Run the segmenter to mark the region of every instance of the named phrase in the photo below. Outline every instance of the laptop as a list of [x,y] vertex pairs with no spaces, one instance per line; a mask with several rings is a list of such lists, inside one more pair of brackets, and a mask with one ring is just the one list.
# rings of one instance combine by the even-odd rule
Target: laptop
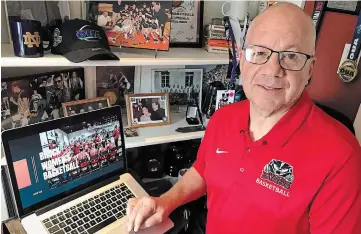
[[[127,225],[126,206],[129,198],[147,196],[146,192],[136,180],[127,172],[121,110],[119,106],[112,107],[19,128],[5,131],[1,134],[6,157],[14,201],[18,215],[25,230],[29,234],[116,234],[127,233]],[[156,234],[163,233],[173,227],[172,221],[168,219],[162,223],[137,233]]]

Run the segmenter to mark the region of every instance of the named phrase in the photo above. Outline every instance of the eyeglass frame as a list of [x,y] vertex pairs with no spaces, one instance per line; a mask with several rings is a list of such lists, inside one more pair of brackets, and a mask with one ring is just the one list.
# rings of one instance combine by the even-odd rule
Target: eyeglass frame
[[[314,55],[310,55],[305,53],[293,51],[279,51],[273,50],[264,46],[257,45],[251,44],[249,45],[244,45],[243,50],[245,50],[250,46],[255,46],[263,48],[271,51],[271,54],[270,54],[265,62],[260,64],[251,62],[246,59],[246,53],[244,53],[244,57],[247,62],[258,65],[262,65],[267,63],[271,57],[273,53],[277,53],[278,55],[278,62],[281,68],[285,70],[294,71],[302,71],[305,66],[308,60],[309,60],[314,57]],[[293,70],[284,68],[281,64],[280,52],[281,53],[283,52],[289,52],[301,54],[306,56],[307,59],[306,60],[304,64],[301,69],[297,70]]]

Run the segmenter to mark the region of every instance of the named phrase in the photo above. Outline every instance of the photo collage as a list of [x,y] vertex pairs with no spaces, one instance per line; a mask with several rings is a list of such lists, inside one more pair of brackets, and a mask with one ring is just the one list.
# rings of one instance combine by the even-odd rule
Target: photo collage
[[33,75],[23,77],[9,78],[4,79],[1,83],[1,119],[2,117],[1,128],[3,130],[21,127],[40,122],[59,118],[63,116],[62,109],[62,103],[72,101],[80,100],[85,98],[84,79],[84,71],[83,67],[78,69],[64,70],[60,72],[56,72]]
[[115,1],[112,3],[98,3],[97,10],[96,23],[104,29],[108,38],[109,45],[148,49],[169,50],[172,8],[172,1],[162,1],[158,2],[152,1]]

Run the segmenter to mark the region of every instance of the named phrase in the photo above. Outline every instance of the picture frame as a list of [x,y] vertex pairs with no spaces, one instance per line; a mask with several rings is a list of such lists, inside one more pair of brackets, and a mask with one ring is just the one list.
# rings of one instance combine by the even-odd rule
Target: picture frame
[[105,97],[99,97],[97,98],[93,98],[76,101],[67,102],[62,104],[64,116],[66,117],[78,114],[96,110],[108,107],[110,107],[109,99]]
[[[11,32],[9,24],[10,20],[19,19],[37,20],[41,22],[41,25],[52,32],[56,25],[68,19],[72,19],[69,2],[68,0],[56,1],[52,0],[36,1],[17,1],[5,0],[5,13],[7,21],[9,39],[11,43],[12,41]],[[45,41],[49,40],[48,35],[44,34],[43,36]]]
[[359,15],[361,8],[361,2],[359,1],[327,1],[326,8],[325,10],[328,11],[341,13],[355,15]]
[[[111,66],[103,66],[101,67],[96,67],[96,86],[98,93],[98,97],[104,96],[108,97],[111,105],[119,105],[123,108],[127,107],[126,106],[125,99],[125,95],[128,94],[134,93],[135,87],[135,66],[123,66],[119,67]],[[109,90],[108,94],[106,90]]]
[[1,86],[2,90],[1,95],[1,129],[3,130],[21,127],[49,120],[57,119],[63,116],[62,102],[77,101],[85,98],[85,87],[84,68],[72,68],[63,70],[23,76],[9,77],[1,79]]
[[170,44],[170,36],[172,12],[172,0],[156,1],[149,1],[127,0],[125,1],[87,1],[83,7],[86,11],[85,15],[85,19],[94,23],[102,27],[108,39],[109,46],[122,47],[156,50],[163,51],[168,51]]
[[171,30],[170,41],[170,47],[202,48],[203,43],[202,41],[203,35],[203,22],[204,4],[204,0],[186,0],[184,1],[173,1],[172,16]]
[[142,93],[140,94],[132,94],[126,95],[127,115],[128,127],[136,128],[143,127],[160,126],[165,125],[169,125],[171,122],[170,110],[169,105],[169,93]]
[[192,69],[181,68],[177,69],[152,69],[151,84],[151,93],[165,92],[169,94],[170,105],[185,106],[194,101],[194,97],[194,92],[197,97],[199,106],[201,109],[201,93],[202,87],[203,69]]

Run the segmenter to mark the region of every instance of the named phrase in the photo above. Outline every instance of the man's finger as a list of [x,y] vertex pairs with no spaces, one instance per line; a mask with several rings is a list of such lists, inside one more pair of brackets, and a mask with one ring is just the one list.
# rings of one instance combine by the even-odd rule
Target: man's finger
[[129,216],[128,227],[128,231],[129,233],[132,229],[133,231],[134,225],[134,221],[137,215],[138,210],[142,207],[143,203],[143,201],[141,198],[134,207],[132,211]]
[[152,215],[152,211],[151,207],[144,205],[138,210],[137,215],[134,222],[134,232],[137,232],[140,228],[143,223],[148,217]]
[[162,220],[162,218],[160,214],[158,213],[156,213],[154,214],[144,221],[144,223],[141,228],[147,228],[155,225],[161,222]]
[[136,204],[137,204],[138,200],[137,198],[132,198],[128,200],[126,211],[126,212],[129,217],[131,213]]

